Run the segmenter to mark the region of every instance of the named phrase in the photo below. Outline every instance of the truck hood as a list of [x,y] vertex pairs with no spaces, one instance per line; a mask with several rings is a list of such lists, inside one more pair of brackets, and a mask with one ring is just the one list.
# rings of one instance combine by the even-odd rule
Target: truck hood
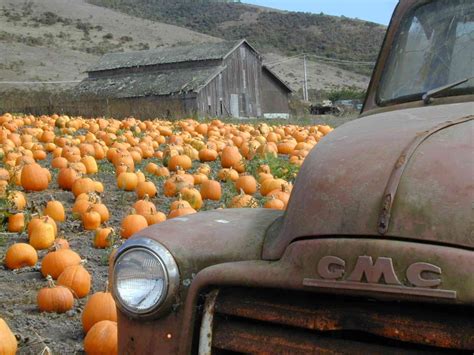
[[473,124],[474,102],[419,108],[379,114],[359,119],[342,126],[323,139],[306,159],[296,181],[286,214],[270,229],[264,245],[263,259],[272,260],[280,258],[287,246],[296,239],[335,236],[367,237],[417,241],[473,249],[472,211],[474,199],[474,128]]

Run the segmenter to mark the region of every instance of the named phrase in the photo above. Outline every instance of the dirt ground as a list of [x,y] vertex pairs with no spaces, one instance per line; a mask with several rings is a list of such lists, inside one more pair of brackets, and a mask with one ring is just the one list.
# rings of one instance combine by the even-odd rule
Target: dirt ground
[[[42,258],[47,251],[39,251],[39,261],[35,267],[12,271],[5,268],[3,264],[4,255],[9,246],[17,242],[28,242],[28,234],[0,233],[0,317],[6,321],[19,340],[19,354],[40,354],[47,346],[52,354],[83,354],[83,339],[85,335],[82,329],[81,314],[88,297],[76,301],[73,309],[63,314],[47,313],[40,313],[37,307],[36,300],[37,291],[46,286],[46,282],[40,271]],[[81,222],[73,219],[71,210],[75,199],[71,192],[60,190],[56,183],[57,171],[52,171],[53,179],[48,190],[37,193],[27,193],[28,207],[34,204],[43,206],[53,197],[62,202],[66,210],[67,220],[58,225],[58,236],[66,238],[69,242],[71,248],[87,261],[86,267],[92,277],[92,286],[89,295],[105,289],[108,271],[107,266],[110,249],[94,249],[92,243],[94,232],[83,230]],[[119,232],[122,218],[129,213],[133,204],[137,199],[134,192],[124,192],[117,188],[112,164],[103,160],[99,165],[99,173],[91,177],[103,183],[105,190],[101,195],[102,201],[108,207],[111,217],[107,225],[113,227]],[[171,199],[159,194],[157,198],[151,199],[156,205],[158,210],[168,214]],[[156,184],[158,191],[161,191],[165,179],[146,174],[148,179]],[[207,201],[202,210],[213,209],[222,206],[222,202],[218,203]],[[159,164],[155,158],[142,163],[136,167],[144,172],[144,165],[151,161]],[[212,165],[214,177],[219,167],[219,162]],[[43,162],[42,166],[49,166],[49,162]],[[196,162],[196,168],[200,162]]]

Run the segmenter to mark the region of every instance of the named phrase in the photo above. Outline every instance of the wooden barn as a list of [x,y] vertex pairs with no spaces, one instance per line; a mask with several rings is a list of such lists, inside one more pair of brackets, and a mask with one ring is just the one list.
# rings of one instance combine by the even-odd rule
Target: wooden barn
[[165,117],[169,118],[190,116],[207,117],[288,117],[291,89],[268,68],[263,65],[261,55],[245,40],[183,46],[165,47],[152,50],[118,53],[110,53],[103,56],[97,64],[88,71],[88,76],[76,88],[76,94],[95,102],[104,102],[106,107],[95,107],[94,112],[107,111],[102,114],[118,117],[133,115],[137,117]]

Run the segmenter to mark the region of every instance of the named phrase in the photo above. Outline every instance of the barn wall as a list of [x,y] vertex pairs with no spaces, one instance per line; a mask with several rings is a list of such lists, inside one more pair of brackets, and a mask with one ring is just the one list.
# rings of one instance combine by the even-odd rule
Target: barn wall
[[[201,116],[224,117],[235,116],[238,111],[238,116],[243,117],[260,117],[262,113],[260,88],[262,77],[261,61],[255,52],[252,51],[247,45],[243,44],[240,48],[236,49],[223,63],[227,67],[204,88],[200,92],[198,96],[198,103],[199,113]],[[234,104],[230,102],[238,103],[238,110],[235,110]]]
[[265,70],[263,70],[262,75],[262,109],[264,113],[289,113],[289,95],[287,90],[279,83]]

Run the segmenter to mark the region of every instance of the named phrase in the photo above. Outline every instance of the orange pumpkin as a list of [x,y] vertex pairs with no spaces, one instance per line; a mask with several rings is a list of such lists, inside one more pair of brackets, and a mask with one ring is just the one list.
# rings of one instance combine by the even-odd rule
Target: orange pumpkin
[[74,295],[78,298],[83,298],[89,293],[91,285],[91,277],[89,273],[82,264],[69,266],[59,275],[58,280],[58,284],[66,287],[72,290]]
[[42,261],[41,268],[41,272],[44,277],[50,275],[53,279],[57,279],[59,276],[67,267],[80,264],[81,260],[80,256],[77,253],[70,249],[62,248],[52,251],[45,255]]
[[201,208],[203,203],[202,198],[200,193],[197,189],[191,188],[185,188],[181,191],[182,199],[188,201],[190,205],[193,209],[198,210]]
[[37,303],[38,307],[41,312],[50,312],[63,313],[73,308],[74,302],[74,298],[72,292],[66,287],[60,286],[56,286],[53,281],[51,277],[48,277],[48,286],[40,290],[37,295]]
[[175,155],[170,158],[168,162],[168,169],[172,171],[174,171],[178,170],[178,166],[179,167],[184,170],[188,170],[192,168],[192,161],[190,157],[186,155]]
[[82,313],[82,317],[81,318],[84,331],[86,333],[97,323],[104,320],[107,320],[117,322],[117,314],[116,305],[111,293],[107,292],[97,292],[90,297],[87,302]]
[[97,229],[95,234],[93,244],[95,248],[99,248],[99,249],[111,247],[113,243],[113,229],[111,228],[100,228],[98,229]]
[[17,214],[13,214],[8,217],[8,230],[9,232],[18,233],[23,231],[25,227],[25,221],[24,214],[22,213],[15,213]]
[[37,263],[38,257],[37,251],[30,245],[25,243],[16,243],[8,248],[5,257],[5,266],[10,269],[16,269],[21,268],[27,266],[33,266]]
[[64,207],[61,202],[53,200],[48,202],[44,211],[44,214],[47,215],[52,218],[57,222],[61,222],[65,221],[66,217],[65,214]]
[[55,225],[54,221],[49,217],[44,217],[40,219],[33,219],[30,221],[28,226],[29,242],[34,248],[39,250],[43,249],[47,249],[53,245],[56,235]]
[[221,199],[222,193],[221,184],[217,181],[211,180],[207,180],[202,183],[200,192],[203,199],[207,199],[211,200],[218,201]]
[[7,323],[0,317],[0,354],[5,355],[15,355],[17,351],[18,346],[17,345],[17,341],[15,336],[10,329]]
[[44,170],[40,165],[36,163],[31,163],[33,164],[28,164],[23,167],[21,173],[21,185],[25,190],[30,191],[42,191],[48,188],[49,181],[48,176]]
[[141,215],[136,214],[132,214],[127,216],[122,220],[121,227],[121,236],[126,239],[130,237],[134,234],[148,227],[148,224],[146,218]]
[[185,204],[181,202],[181,203],[178,204],[175,209],[171,210],[168,217],[170,219],[187,215],[196,213],[197,211],[191,207],[190,208],[189,204]]
[[144,182],[140,182],[137,184],[136,191],[135,189],[138,198],[142,198],[146,195],[152,197],[156,196],[157,192],[157,189],[154,183],[150,181],[142,181]]
[[246,194],[251,195],[255,194],[257,191],[257,182],[253,176],[249,175],[242,175],[236,180],[235,185],[235,186],[238,191],[243,190]]
[[153,212],[144,216],[146,219],[149,226],[156,224],[162,223],[163,222],[167,219],[165,214],[161,212]]
[[223,149],[221,159],[221,164],[223,168],[230,168],[239,166],[242,160],[242,156],[239,151],[237,147],[231,146],[227,146]]
[[114,355],[118,354],[118,338],[117,323],[113,321],[107,320],[103,320],[96,323],[91,327],[86,336],[84,340],[84,349],[87,355]]
[[118,188],[127,191],[132,191],[136,189],[138,184],[138,178],[136,174],[135,173],[127,172],[123,172],[118,176],[117,181]]

